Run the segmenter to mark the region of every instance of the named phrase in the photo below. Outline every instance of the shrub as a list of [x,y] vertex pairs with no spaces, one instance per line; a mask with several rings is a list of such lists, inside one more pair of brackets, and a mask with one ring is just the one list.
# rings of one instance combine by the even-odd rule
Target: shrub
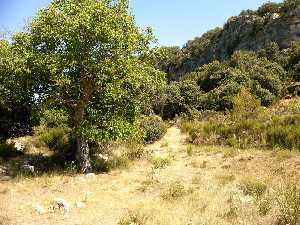
[[142,145],[134,142],[127,142],[123,143],[118,143],[113,147],[117,148],[118,152],[113,152],[112,149],[105,149],[105,151],[101,150],[94,154],[92,162],[92,166],[95,171],[100,172],[108,172],[112,170],[113,169],[119,168],[119,169],[123,168],[127,168],[130,164],[130,162],[145,157],[147,153]]
[[161,197],[165,200],[174,200],[180,198],[184,196],[190,192],[190,190],[187,190],[181,182],[177,181],[172,183],[171,183],[166,191],[162,193]]
[[174,82],[170,84],[164,87],[165,88],[161,91],[159,99],[157,103],[154,107],[154,110],[156,113],[161,115],[163,119],[171,119],[178,115],[182,113],[184,109],[184,101],[182,96],[181,95],[180,88],[177,82]]
[[245,195],[250,195],[256,198],[260,198],[266,191],[267,189],[267,185],[263,181],[253,178],[248,178],[243,180],[240,186],[242,190]]
[[147,153],[142,145],[137,143],[131,142],[127,143],[126,144],[126,150],[124,154],[128,159],[132,161],[134,160],[143,158]]
[[273,116],[272,121],[267,128],[266,132],[266,136],[267,142],[271,147],[280,147],[290,149],[300,149],[300,115],[297,114],[293,115]]
[[151,116],[147,117],[143,117],[140,122],[140,126],[142,130],[144,133],[144,142],[147,143],[152,143],[162,138],[165,133],[166,133],[167,129],[167,127],[163,120],[158,116]]
[[237,51],[232,55],[231,59],[226,62],[215,61],[199,68],[193,73],[190,76],[195,78],[200,87],[205,93],[201,96],[202,109],[222,111],[233,108],[233,97],[237,95],[243,87],[249,89],[254,96],[261,101],[264,106],[270,105],[275,99],[281,95],[283,88],[281,78],[285,76],[286,73],[282,66],[277,63],[270,61],[265,58],[259,58],[255,53]]
[[193,154],[193,146],[192,145],[188,145],[186,149],[187,154],[188,156],[192,156]]
[[[191,120],[184,118],[180,119],[179,124],[182,131],[189,133],[190,141],[195,144],[226,144],[232,147],[238,148],[261,147],[279,147],[287,149],[300,149],[300,115],[296,113],[287,115],[275,116],[268,115],[266,110],[260,106],[260,102],[246,89],[242,88],[241,92],[233,98],[233,110],[225,117],[219,114],[210,117],[208,116],[202,117],[200,112],[197,117],[197,120]],[[297,101],[291,105],[297,108]]]
[[143,213],[139,210],[129,210],[126,215],[125,215],[119,220],[118,225],[134,225],[132,224],[141,225],[146,225],[147,222],[149,218],[148,217],[148,216]]
[[42,128],[40,128],[40,130],[38,132],[38,137],[41,142],[45,144],[51,149],[55,151],[58,151],[63,150],[69,145],[70,141],[70,134],[63,128],[52,128],[48,129],[46,128],[42,130]]
[[268,2],[264,4],[257,10],[258,15],[262,17],[265,16],[271,15],[275,13],[280,13],[280,9],[282,5],[277,3],[272,2]]
[[300,191],[298,187],[294,184],[290,184],[283,188],[282,189],[278,194],[277,200],[279,208],[278,221],[278,225],[287,225],[285,224],[294,225],[298,225],[300,222]]
[[69,150],[72,146],[73,142],[71,134],[71,130],[68,126],[68,119],[67,114],[62,110],[58,110],[54,109],[52,110],[45,110],[42,114],[41,121],[39,126],[35,128],[35,136],[37,136],[39,141],[47,146],[52,150],[58,152],[65,152]]
[[263,116],[264,112],[265,113],[261,105],[260,101],[253,96],[250,92],[250,91],[245,88],[242,88],[240,92],[233,98],[233,109],[231,113],[231,119],[234,121],[239,121],[253,119],[257,119]]
[[172,119],[176,117],[176,115],[180,115],[183,113],[187,113],[191,110],[197,109],[201,107],[202,92],[196,81],[192,79],[186,79],[179,82],[173,82],[168,85],[161,91],[159,99],[153,110],[157,113],[161,115],[163,119]]
[[161,157],[155,156],[157,157],[153,157],[151,161],[152,161],[154,169],[160,169],[164,168],[168,165],[169,165],[171,161],[169,157]]
[[267,215],[270,210],[271,210],[272,206],[272,202],[269,196],[258,200],[256,203],[258,207],[258,211],[261,216],[263,216]]

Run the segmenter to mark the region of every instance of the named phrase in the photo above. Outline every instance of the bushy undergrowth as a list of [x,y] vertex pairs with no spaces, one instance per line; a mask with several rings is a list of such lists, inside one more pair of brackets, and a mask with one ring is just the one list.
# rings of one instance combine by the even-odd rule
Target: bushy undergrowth
[[68,126],[68,118],[66,113],[62,110],[45,110],[42,114],[41,121],[39,126],[35,128],[35,135],[40,142],[48,147],[52,150],[58,152],[64,152],[70,148],[72,144],[71,130]]
[[131,161],[142,159],[143,157],[147,157],[147,153],[143,145],[139,143],[133,142],[126,142],[124,143],[115,143],[103,150],[104,149],[102,149],[96,153],[94,149],[94,156],[92,157],[92,161],[93,169],[97,172],[108,172],[112,170],[112,169],[121,168],[127,168],[129,165]]
[[278,221],[277,225],[284,225],[288,224],[291,225],[296,225],[300,224],[300,189],[294,184],[289,184],[279,192],[277,199],[278,204],[279,208]]
[[267,188],[267,184],[264,182],[260,180],[252,178],[247,178],[242,181],[241,186],[240,186],[242,190],[245,195],[249,195],[255,197],[255,198],[259,198],[266,192]]
[[228,113],[225,118],[221,115],[212,115],[213,121],[207,117],[204,119],[199,119],[193,120],[185,118],[181,119],[180,124],[181,129],[189,134],[190,141],[195,144],[216,144],[227,145],[238,148],[261,147],[279,147],[287,149],[300,149],[300,114],[278,115],[272,115],[266,111],[254,97],[246,90],[242,90],[242,92],[234,98],[234,107],[232,112]]
[[149,144],[161,139],[166,132],[167,131],[167,127],[164,121],[158,116],[150,116],[146,117],[143,117],[140,122],[140,127],[142,131],[144,134],[144,142]]

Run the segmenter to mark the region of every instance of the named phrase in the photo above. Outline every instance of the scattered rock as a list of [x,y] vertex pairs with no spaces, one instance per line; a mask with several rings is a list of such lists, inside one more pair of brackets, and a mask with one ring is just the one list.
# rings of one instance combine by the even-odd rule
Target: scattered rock
[[29,173],[34,173],[35,169],[35,167],[31,165],[26,164],[21,167],[24,172]]
[[50,206],[50,209],[54,211],[59,210],[61,211],[62,209],[65,213],[69,213],[71,208],[69,203],[65,200],[60,198],[57,198],[57,200],[56,198]]
[[254,156],[249,154],[245,154],[247,155],[237,156],[236,159],[238,161],[250,161],[254,159]]
[[0,174],[5,175],[9,174],[8,173],[8,169],[6,167],[0,166]]
[[43,206],[39,205],[38,204],[35,208],[35,209],[38,213],[39,214],[41,215],[46,213],[47,211]]
[[227,169],[231,168],[231,164],[228,162],[226,162],[222,164],[224,165],[220,166],[222,167],[220,168]]
[[14,146],[18,151],[23,152],[25,149],[25,147],[23,143],[19,141],[15,141]]
[[93,173],[89,173],[85,175],[87,179],[88,178],[94,178],[96,175]]
[[7,176],[0,176],[0,181],[8,181],[12,178],[11,177]]
[[105,162],[109,160],[109,157],[105,155],[100,153],[100,154],[97,155],[98,158],[104,160]]
[[200,168],[206,168],[208,163],[208,161],[204,160],[200,163]]
[[85,208],[86,206],[86,204],[82,202],[76,202],[75,205],[76,208]]

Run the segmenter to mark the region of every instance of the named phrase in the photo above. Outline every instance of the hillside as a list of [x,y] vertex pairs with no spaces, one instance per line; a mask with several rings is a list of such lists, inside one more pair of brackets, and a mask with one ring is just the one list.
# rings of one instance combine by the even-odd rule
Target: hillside
[[[299,176],[300,162],[300,153],[280,151],[266,151],[250,149],[244,151],[233,148],[208,146],[193,146],[186,143],[187,135],[180,132],[179,128],[174,126],[169,128],[167,133],[163,139],[147,147],[148,159],[143,159],[132,164],[129,168],[112,171],[106,174],[89,175],[69,174],[46,174],[42,176],[28,177],[20,177],[0,183],[0,225],[51,225],[55,224],[68,225],[117,225],[200,225],[204,224],[213,225],[249,224],[254,225],[273,225],[286,218],[285,222],[292,222],[293,215],[297,216],[297,212],[288,212],[283,204],[297,204],[296,200],[281,199],[280,196],[288,195],[293,190],[283,184],[296,181]],[[299,223],[289,223],[295,225]]]
[[289,48],[292,41],[300,41],[300,7],[298,1],[285,1],[285,3],[275,4],[277,3],[267,3],[262,6],[256,11],[249,10],[241,12],[241,15],[230,17],[223,27],[214,29],[195,39],[187,42],[182,49],[177,48],[173,53],[170,60],[161,67],[166,72],[171,80],[178,80],[186,74],[193,71],[198,67],[216,60],[223,61],[229,59],[234,52],[239,50],[252,51],[257,51],[269,46],[272,43],[277,43],[281,49]]
[[140,29],[131,13],[129,0],[55,0],[33,18],[26,31],[14,35],[11,40],[0,40],[0,225],[300,225],[300,0],[286,0],[282,3],[266,3],[255,11],[248,10],[228,20],[223,28],[216,28],[189,42],[183,48],[175,47],[153,48],[154,38],[150,28],[145,31]]

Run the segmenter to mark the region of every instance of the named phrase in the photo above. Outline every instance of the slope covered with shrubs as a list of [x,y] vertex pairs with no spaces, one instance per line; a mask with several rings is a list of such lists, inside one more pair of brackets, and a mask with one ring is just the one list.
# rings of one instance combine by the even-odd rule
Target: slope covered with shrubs
[[292,41],[299,40],[299,38],[295,37],[291,29],[292,25],[291,18],[299,16],[299,11],[296,10],[300,3],[299,0],[286,0],[282,3],[277,3],[267,2],[256,10],[246,10],[241,12],[240,15],[229,18],[223,27],[211,30],[201,36],[189,41],[181,48],[171,47],[170,58],[160,64],[162,69],[166,72],[171,80],[179,80],[188,73],[192,72],[200,66],[211,62],[215,60],[223,61],[229,59],[235,51],[258,51],[268,46],[273,42],[277,44],[282,49],[288,48]]

